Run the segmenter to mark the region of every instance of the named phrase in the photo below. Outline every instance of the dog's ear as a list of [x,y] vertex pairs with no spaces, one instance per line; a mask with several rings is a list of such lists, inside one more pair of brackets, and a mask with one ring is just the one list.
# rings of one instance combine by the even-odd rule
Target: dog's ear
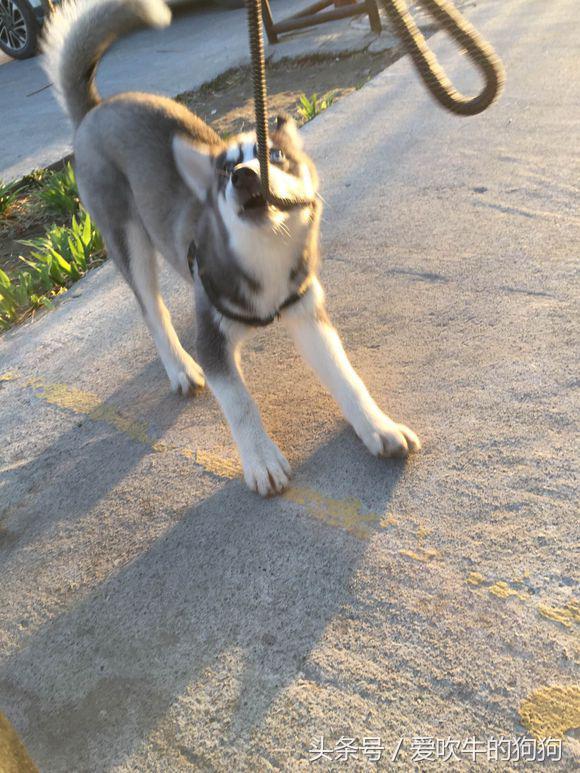
[[176,135],[173,140],[173,154],[178,171],[187,185],[201,201],[205,200],[208,191],[212,183],[214,168],[214,161],[210,147],[201,143],[193,143],[184,136]]
[[282,135],[285,135],[290,143],[298,150],[302,150],[303,146],[303,140],[299,132],[298,126],[293,118],[286,114],[279,114],[276,118],[276,132]]

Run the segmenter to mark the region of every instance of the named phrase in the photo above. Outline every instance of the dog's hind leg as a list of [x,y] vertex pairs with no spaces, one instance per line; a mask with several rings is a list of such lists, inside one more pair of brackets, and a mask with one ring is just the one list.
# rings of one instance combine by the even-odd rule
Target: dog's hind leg
[[159,292],[156,251],[137,212],[133,196],[124,177],[111,162],[94,150],[90,133],[83,133],[82,128],[77,134],[75,150],[77,157],[75,171],[81,199],[96,224],[100,228],[107,251],[136,296],[171,384],[173,391],[186,394],[196,388],[203,387],[205,382],[201,368],[183,348],[173,327],[169,313]]
[[128,257],[128,272],[130,276],[130,283],[141,306],[144,318],[155,342],[158,353],[167,373],[173,391],[187,394],[193,390],[204,386],[205,381],[202,369],[183,348],[174,329],[169,312],[160,294],[157,271],[157,258],[155,250],[141,223],[135,219],[131,219],[125,228]]
[[101,228],[108,253],[133,291],[139,303],[146,323],[153,338],[160,358],[170,381],[172,391],[186,395],[206,385],[202,369],[182,346],[172,323],[170,314],[159,291],[157,271],[157,257],[151,241],[139,222],[132,222],[118,232],[108,227]]

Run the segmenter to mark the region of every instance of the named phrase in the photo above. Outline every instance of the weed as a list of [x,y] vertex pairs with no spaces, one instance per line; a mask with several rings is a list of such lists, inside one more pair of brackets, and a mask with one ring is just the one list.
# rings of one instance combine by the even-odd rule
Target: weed
[[32,249],[29,257],[20,259],[28,266],[27,270],[21,271],[12,279],[0,268],[0,329],[7,329],[33,309],[43,306],[50,306],[53,298],[83,276],[87,270],[100,263],[104,258],[102,237],[93,224],[88,213],[81,209],[77,217],[73,215],[70,226],[52,226],[43,237],[21,243]]
[[8,330],[26,311],[35,309],[42,305],[47,306],[51,304],[50,297],[39,287],[39,283],[26,271],[20,272],[16,278],[12,279],[0,268],[0,330]]
[[71,227],[53,225],[41,238],[20,242],[31,249],[30,258],[21,258],[32,270],[52,281],[56,285],[67,286],[85,274],[92,259],[102,253],[103,245],[100,233],[93,224],[87,211],[81,210],[78,217],[72,216]]
[[7,216],[10,210],[17,200],[21,189],[18,187],[18,183],[4,183],[0,181],[0,216]]
[[52,173],[49,169],[44,169],[36,169],[27,174],[21,179],[21,183],[26,190],[34,189],[40,187],[44,182]]
[[71,165],[69,161],[62,170],[49,172],[40,182],[40,187],[36,195],[39,201],[47,213],[54,216],[70,216],[77,212],[79,205],[78,193],[74,171]]
[[304,93],[300,96],[297,112],[304,123],[310,121],[320,113],[325,110],[333,104],[335,96],[334,92],[331,91],[320,97],[314,92],[309,99]]

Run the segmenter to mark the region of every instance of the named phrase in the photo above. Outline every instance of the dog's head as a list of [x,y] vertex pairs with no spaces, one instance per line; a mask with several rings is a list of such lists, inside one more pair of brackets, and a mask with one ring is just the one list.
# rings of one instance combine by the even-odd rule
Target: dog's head
[[[238,221],[242,224],[264,228],[271,226],[276,227],[288,219],[287,213],[277,209],[266,202],[262,194],[260,169],[257,157],[257,144],[255,132],[236,136],[220,146],[209,146],[193,142],[186,137],[176,136],[173,143],[174,158],[180,175],[202,205],[213,206],[217,205],[223,213],[227,222],[233,225]],[[315,167],[303,150],[303,143],[294,120],[286,116],[278,116],[276,127],[270,138],[270,188],[278,198],[313,199],[318,189],[318,180]]]

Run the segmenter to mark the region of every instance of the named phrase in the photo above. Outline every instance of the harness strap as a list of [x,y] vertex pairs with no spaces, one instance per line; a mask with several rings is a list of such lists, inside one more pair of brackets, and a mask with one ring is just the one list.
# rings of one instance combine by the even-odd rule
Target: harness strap
[[296,303],[305,295],[311,284],[311,279],[309,275],[299,288],[285,299],[275,312],[267,317],[254,317],[238,314],[224,307],[221,302],[219,292],[209,275],[202,266],[198,252],[192,243],[188,253],[188,263],[191,274],[194,278],[195,265],[197,264],[199,278],[212,306],[223,316],[233,321],[256,327],[266,327],[280,317],[281,312]]

